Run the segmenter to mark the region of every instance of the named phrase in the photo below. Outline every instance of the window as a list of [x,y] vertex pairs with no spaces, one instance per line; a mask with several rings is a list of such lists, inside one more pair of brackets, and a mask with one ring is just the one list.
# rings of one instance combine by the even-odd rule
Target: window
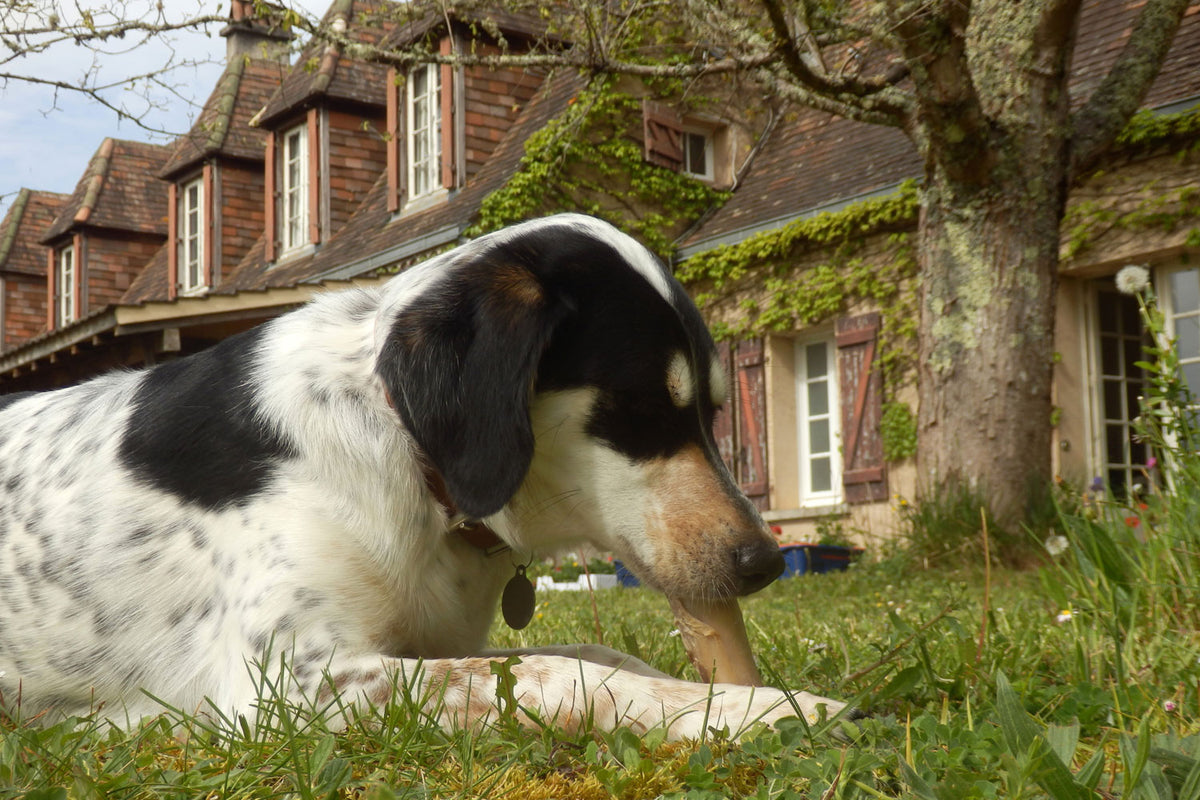
[[707,132],[685,129],[682,133],[682,143],[683,159],[681,168],[683,172],[704,180],[713,180],[712,135]]
[[60,326],[64,326],[74,322],[77,316],[75,247],[70,245],[65,247],[60,251],[56,265],[55,286],[57,294],[57,321]]
[[308,182],[307,131],[305,126],[299,126],[284,133],[282,143],[281,231],[281,246],[285,253],[301,247],[307,243],[308,214]]
[[837,379],[834,342],[829,338],[817,341],[799,341],[796,345],[797,421],[801,505],[837,503],[840,499],[841,473],[839,446]]
[[1165,274],[1164,308],[1167,318],[1167,333],[1176,340],[1176,349],[1183,375],[1193,395],[1200,395],[1200,269],[1190,268],[1170,271]]
[[180,195],[177,238],[179,253],[179,279],[183,293],[193,292],[206,287],[204,263],[204,196],[202,179],[197,179],[183,185]]
[[1094,341],[1096,370],[1096,419],[1099,431],[1099,473],[1115,496],[1124,496],[1128,488],[1140,479],[1148,454],[1144,443],[1136,441],[1132,422],[1139,414],[1139,398],[1144,392],[1146,383],[1144,373],[1135,363],[1143,359],[1143,347],[1147,342],[1136,299],[1118,292],[1109,280],[1104,280],[1096,288],[1096,337]]
[[430,64],[416,68],[410,73],[407,85],[406,117],[408,121],[408,182],[410,199],[430,194],[441,187],[441,71],[438,65]]

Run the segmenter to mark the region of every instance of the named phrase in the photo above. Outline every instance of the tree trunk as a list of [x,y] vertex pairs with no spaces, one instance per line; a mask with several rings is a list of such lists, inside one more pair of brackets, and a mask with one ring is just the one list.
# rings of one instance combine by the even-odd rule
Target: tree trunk
[[1028,145],[991,153],[995,161],[987,181],[957,182],[936,171],[924,193],[919,227],[921,286],[918,446],[919,490],[925,498],[944,488],[967,487],[988,498],[998,521],[1007,527],[1022,519],[1030,490],[1045,489],[1051,476],[1051,392],[1059,223],[1063,214],[1065,165],[1051,136],[1037,148],[1047,157],[1030,160]]

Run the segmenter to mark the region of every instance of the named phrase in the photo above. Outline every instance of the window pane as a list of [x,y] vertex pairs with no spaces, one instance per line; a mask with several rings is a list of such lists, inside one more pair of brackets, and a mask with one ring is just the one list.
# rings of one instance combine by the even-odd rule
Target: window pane
[[1121,403],[1121,383],[1118,381],[1106,380],[1103,384],[1104,406],[1104,418],[1109,419],[1118,420],[1123,418],[1123,411]]
[[1105,432],[1106,438],[1106,454],[1108,463],[1125,463],[1125,445],[1126,439],[1125,428],[1123,425],[1113,424],[1106,426]]
[[829,413],[828,400],[828,387],[826,381],[817,381],[809,383],[807,387],[808,411],[809,416],[823,415]]
[[830,433],[828,420],[810,420],[809,425],[809,449],[811,453],[826,453],[830,452]]
[[1125,370],[1124,375],[1128,378],[1137,378],[1141,376],[1141,369],[1135,364],[1144,359],[1142,344],[1139,339],[1128,338],[1123,341],[1124,351]]
[[1188,316],[1175,319],[1175,331],[1177,339],[1178,354],[1182,358],[1189,358],[1200,357],[1200,316]]
[[1122,323],[1122,332],[1127,335],[1135,336],[1140,335],[1142,328],[1139,306],[1135,298],[1121,294],[1120,299]]
[[1098,306],[1099,330],[1107,333],[1116,332],[1118,328],[1117,296],[1111,292],[1100,291],[1098,295]]
[[1102,336],[1100,341],[1101,359],[1101,366],[1102,374],[1111,376],[1120,375],[1120,355],[1119,350],[1120,340],[1112,336]]
[[1183,373],[1190,389],[1193,394],[1200,394],[1200,362],[1192,362],[1183,365]]
[[823,344],[808,345],[806,348],[806,366],[808,379],[814,379],[825,375],[827,371],[827,359],[826,346]]
[[1200,310],[1200,271],[1194,268],[1170,273],[1169,280],[1172,298],[1173,312],[1178,313]]
[[686,133],[685,137],[687,152],[687,172],[703,175],[708,174],[706,155],[706,139],[702,134],[694,133]]
[[810,468],[811,486],[813,492],[826,492],[832,490],[831,459],[828,457],[815,458],[810,460]]

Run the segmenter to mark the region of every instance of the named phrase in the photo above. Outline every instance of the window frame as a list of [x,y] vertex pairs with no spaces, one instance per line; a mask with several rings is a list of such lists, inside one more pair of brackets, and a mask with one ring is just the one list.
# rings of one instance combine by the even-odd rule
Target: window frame
[[[415,67],[409,71],[405,85],[404,100],[407,200],[412,201],[433,195],[443,188],[442,177],[442,131],[444,123],[442,116],[442,94],[441,67],[437,64],[427,64]],[[424,74],[426,90],[421,95],[414,95],[417,74]],[[425,156],[418,161],[418,144],[423,141],[426,149]],[[429,112],[423,115],[418,113],[417,101],[423,101],[423,107]]]
[[[178,248],[177,275],[181,293],[186,294],[202,291],[208,288],[206,265],[205,230],[207,222],[205,189],[203,175],[180,185],[177,218],[177,244]],[[194,205],[190,202],[190,194],[194,190],[196,194],[196,201]],[[189,251],[191,244],[195,245],[195,257],[193,260]],[[190,218],[194,212],[196,225],[192,226]],[[192,280],[194,268],[195,280]]]
[[55,300],[56,316],[59,326],[67,326],[78,320],[77,272],[78,268],[75,244],[71,243],[61,248],[55,256],[55,282],[56,296]]
[[279,243],[281,255],[297,251],[309,243],[308,233],[310,212],[309,205],[309,146],[307,125],[303,123],[282,132],[280,136],[280,186]]
[[[836,342],[833,333],[794,339],[794,368],[796,400],[795,427],[800,508],[819,507],[837,505],[843,501],[841,435],[840,377]],[[820,376],[809,375],[808,348],[822,345],[825,351],[825,372]],[[815,459],[829,459],[829,487],[825,489],[814,488],[812,464]],[[825,422],[827,426],[828,444],[826,449],[812,450],[810,433],[813,421]],[[824,381],[826,406],[824,412],[812,413],[809,387]]]

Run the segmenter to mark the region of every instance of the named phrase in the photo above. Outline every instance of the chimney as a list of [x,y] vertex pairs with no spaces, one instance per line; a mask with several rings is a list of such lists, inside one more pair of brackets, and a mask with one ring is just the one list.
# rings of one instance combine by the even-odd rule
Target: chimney
[[232,0],[229,24],[219,34],[227,39],[227,63],[241,57],[275,60],[285,64],[290,61],[290,44],[293,36],[271,21],[272,11],[283,10],[272,4],[267,4],[269,17],[265,19],[255,15],[255,0]]

